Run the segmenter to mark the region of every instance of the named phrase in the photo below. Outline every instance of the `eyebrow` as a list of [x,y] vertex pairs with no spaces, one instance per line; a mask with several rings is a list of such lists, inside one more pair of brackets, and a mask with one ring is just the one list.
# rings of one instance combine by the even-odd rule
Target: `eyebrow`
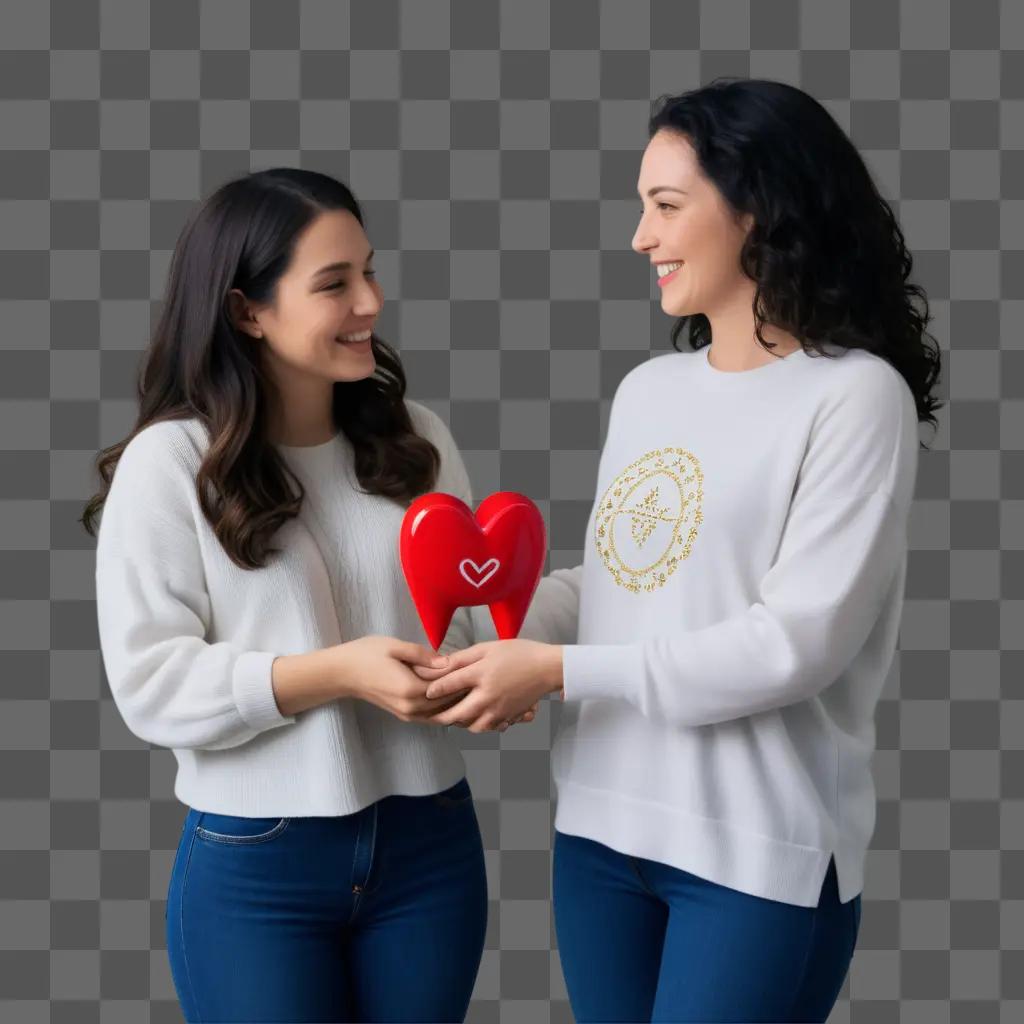
[[[352,265],[351,261],[341,261],[323,266],[311,276],[315,279],[326,273],[341,270],[346,270],[351,269]],[[375,254],[375,250],[371,249],[365,261],[366,264],[370,263]]]
[[682,194],[688,194],[683,190],[672,186],[663,185],[659,186],[655,186],[648,190],[647,195],[648,197],[652,197],[656,194],[663,191],[671,191],[678,192]]

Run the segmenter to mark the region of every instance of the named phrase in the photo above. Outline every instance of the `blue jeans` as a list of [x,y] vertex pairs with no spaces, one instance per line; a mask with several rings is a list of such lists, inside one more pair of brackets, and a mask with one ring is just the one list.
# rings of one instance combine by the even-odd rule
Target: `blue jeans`
[[854,951],[860,918],[860,896],[839,904],[835,866],[831,860],[816,909],[748,895],[662,863],[623,854],[592,840],[555,831],[553,867],[554,916],[562,969],[576,1021],[783,1022],[826,1021],[842,986]]
[[173,981],[187,1022],[260,1021],[463,1021],[468,1008],[484,946],[488,901],[483,846],[469,783],[464,779],[442,793],[425,796],[389,796],[353,814],[333,817],[250,818],[188,810],[170,878],[166,918],[167,949]]

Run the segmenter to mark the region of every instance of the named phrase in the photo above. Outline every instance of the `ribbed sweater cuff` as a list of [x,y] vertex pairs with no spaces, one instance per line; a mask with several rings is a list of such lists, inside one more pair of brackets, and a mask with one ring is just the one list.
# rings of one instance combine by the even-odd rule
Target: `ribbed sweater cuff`
[[640,649],[638,645],[615,645],[578,644],[563,646],[563,692],[565,701],[588,699],[616,699],[629,700],[635,688],[635,678],[640,662]]
[[232,681],[233,696],[242,718],[253,730],[262,731],[275,726],[294,722],[294,716],[283,715],[277,705],[272,684],[272,664],[277,655],[271,652],[247,651],[240,655],[235,664]]

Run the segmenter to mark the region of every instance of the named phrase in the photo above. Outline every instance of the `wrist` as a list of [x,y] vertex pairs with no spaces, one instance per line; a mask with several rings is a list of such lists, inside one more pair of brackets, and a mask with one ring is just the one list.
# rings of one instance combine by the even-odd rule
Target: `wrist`
[[563,670],[563,645],[548,645],[549,649],[545,676],[546,692],[562,695],[564,679]]
[[271,668],[272,681],[271,685],[279,711],[284,715],[293,715],[327,702],[336,695],[331,692],[329,671],[322,657],[322,650],[303,654],[278,656],[273,660]]
[[344,642],[318,652],[323,658],[325,676],[329,679],[334,698],[342,699],[359,697],[357,681],[358,673],[354,671],[353,656],[354,652],[350,642]]

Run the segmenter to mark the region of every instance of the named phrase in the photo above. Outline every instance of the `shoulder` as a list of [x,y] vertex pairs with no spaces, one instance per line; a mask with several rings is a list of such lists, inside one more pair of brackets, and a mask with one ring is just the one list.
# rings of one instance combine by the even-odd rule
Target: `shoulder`
[[448,426],[440,415],[421,402],[405,399],[405,405],[414,428],[416,432],[436,444],[448,444],[451,439],[451,434]]
[[406,405],[413,425],[418,434],[433,443],[438,450],[440,458],[439,474],[435,484],[435,489],[457,495],[470,505],[472,501],[472,488],[462,456],[448,426],[441,416],[422,403],[406,400]]
[[150,423],[132,437],[123,450],[117,464],[116,473],[151,479],[160,477],[190,475],[194,479],[210,442],[205,426],[197,416]]
[[805,460],[841,468],[845,475],[837,474],[836,489],[854,487],[858,494],[881,488],[901,507],[913,501],[919,442],[917,407],[912,390],[900,372],[884,358],[864,350],[850,349],[834,358],[812,356],[811,376],[821,374],[819,393]]
[[839,349],[834,356],[821,356],[816,353],[808,355],[808,370],[821,375],[822,414],[838,416],[849,421],[852,426],[884,434],[913,430],[916,436],[917,412],[913,393],[905,378],[889,361],[874,353],[861,349]]
[[621,400],[636,394],[643,394],[651,381],[663,378],[666,372],[675,365],[681,354],[676,352],[654,355],[630,368],[619,381],[615,389],[613,400]]
[[196,477],[207,444],[205,426],[198,420],[165,420],[148,424],[131,438],[121,452],[104,502],[98,543],[100,552],[107,554],[114,550],[152,548],[165,530],[179,537],[183,531],[193,536],[202,528],[201,515],[198,511]]

